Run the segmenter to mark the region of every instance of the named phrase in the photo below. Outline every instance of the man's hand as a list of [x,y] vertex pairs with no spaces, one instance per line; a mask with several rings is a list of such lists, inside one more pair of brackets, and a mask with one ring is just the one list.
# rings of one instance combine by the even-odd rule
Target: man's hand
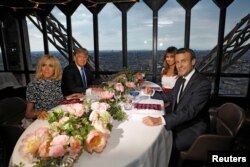
[[143,123],[149,126],[154,126],[161,125],[162,124],[162,120],[161,117],[155,117],[147,116],[143,118]]
[[150,97],[153,93],[153,89],[149,87],[145,87],[143,90],[143,93],[147,95],[150,95]]

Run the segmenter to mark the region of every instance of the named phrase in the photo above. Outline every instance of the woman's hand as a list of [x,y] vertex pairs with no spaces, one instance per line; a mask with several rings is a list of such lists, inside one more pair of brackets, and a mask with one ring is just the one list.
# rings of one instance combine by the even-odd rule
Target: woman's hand
[[48,112],[44,111],[38,111],[40,112],[36,112],[37,116],[37,119],[39,119],[43,120],[47,118],[48,116]]

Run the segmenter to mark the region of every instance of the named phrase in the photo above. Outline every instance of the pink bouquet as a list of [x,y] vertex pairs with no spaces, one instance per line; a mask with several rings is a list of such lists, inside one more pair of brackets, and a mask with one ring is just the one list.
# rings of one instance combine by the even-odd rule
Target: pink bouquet
[[34,166],[54,166],[51,164],[60,164],[65,156],[70,157],[75,162],[84,149],[85,150],[90,153],[94,152],[101,153],[104,149],[107,143],[110,133],[112,125],[113,118],[111,114],[114,110],[112,108],[108,103],[102,102],[93,102],[89,99],[85,99],[83,104],[78,103],[72,104],[68,104],[57,107],[50,112],[48,117],[49,127],[40,128],[30,133],[23,138],[21,146],[19,147],[19,151],[24,158],[28,161],[34,164]]

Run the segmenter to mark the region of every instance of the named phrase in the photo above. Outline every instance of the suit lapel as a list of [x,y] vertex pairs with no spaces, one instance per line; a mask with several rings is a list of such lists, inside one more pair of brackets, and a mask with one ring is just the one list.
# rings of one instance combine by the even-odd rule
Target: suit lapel
[[197,73],[195,70],[195,72],[190,79],[185,88],[180,98],[179,97],[179,102],[181,100],[185,93],[187,93],[190,88],[190,86],[191,88],[193,83],[196,79],[197,77]]
[[180,91],[181,84],[181,80],[179,77],[178,80],[176,82],[175,87],[177,87],[173,89],[176,89],[173,91],[176,91],[172,93],[174,93],[173,103],[174,101],[173,106],[173,112],[176,108],[178,95],[179,89]]

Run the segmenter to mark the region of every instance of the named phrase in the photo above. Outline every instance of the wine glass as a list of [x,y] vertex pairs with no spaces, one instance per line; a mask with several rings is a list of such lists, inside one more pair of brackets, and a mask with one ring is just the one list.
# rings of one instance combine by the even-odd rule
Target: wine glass
[[121,97],[121,92],[117,91],[116,91],[114,95],[114,97],[116,101],[117,104],[118,101]]
[[132,99],[133,97],[131,95],[127,94],[126,96],[125,94],[124,108],[126,110],[131,110],[133,108]]
[[140,91],[138,90],[131,90],[130,93],[131,96],[132,94],[134,101],[135,102],[137,97],[140,93]]

